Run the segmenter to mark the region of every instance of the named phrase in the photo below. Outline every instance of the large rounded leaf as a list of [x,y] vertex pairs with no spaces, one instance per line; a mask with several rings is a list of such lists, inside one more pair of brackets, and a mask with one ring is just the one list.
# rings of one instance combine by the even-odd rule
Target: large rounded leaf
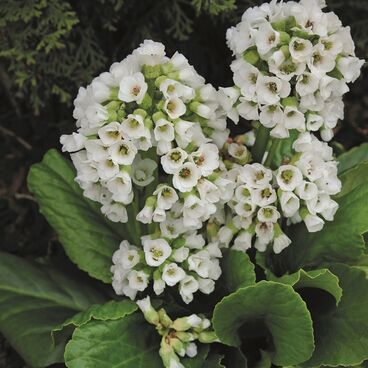
[[55,150],[50,150],[44,157],[42,162],[32,166],[28,178],[29,189],[34,193],[39,204],[41,212],[56,231],[70,259],[90,275],[107,283],[111,283],[111,275],[110,270],[112,254],[118,247],[121,240],[130,238],[123,224],[115,224],[107,220],[101,213],[97,204],[84,197],[81,190],[74,180],[75,176],[75,171],[70,162],[65,159]]
[[304,366],[309,367],[322,366],[353,366],[360,363],[368,358],[368,281],[364,272],[356,268],[342,265],[331,266],[331,270],[338,276],[343,290],[343,295],[338,307],[325,314],[318,315],[314,314],[313,319],[316,343],[315,351],[312,357]]
[[63,351],[67,336],[63,335],[55,347],[52,342],[51,335],[52,328],[78,312],[88,308],[92,304],[105,302],[105,298],[87,285],[83,285],[78,281],[51,268],[4,253],[0,253],[0,330],[19,354],[23,357],[28,364],[35,367],[46,366],[63,360]]
[[294,365],[305,361],[311,357],[314,348],[312,322],[310,315],[304,302],[299,295],[290,286],[268,281],[261,281],[255,285],[239,289],[238,291],[224,298],[215,308],[213,319],[213,326],[220,340],[225,344],[233,346],[239,346],[243,337],[239,335],[240,328],[243,333],[247,333],[247,326],[260,321],[265,325],[272,338],[272,343],[269,347],[272,362],[277,365]]
[[348,151],[338,156],[338,163],[339,161],[338,167],[339,173],[342,173],[364,161],[368,161],[368,143],[363,143],[363,144],[357,147],[355,147]]
[[158,335],[154,328],[147,323],[140,314],[136,313],[117,320],[105,321],[92,321],[76,329],[73,334],[72,338],[66,347],[65,354],[65,362],[68,368],[142,368],[146,367],[155,368],[162,368],[162,362],[158,352],[160,340]]

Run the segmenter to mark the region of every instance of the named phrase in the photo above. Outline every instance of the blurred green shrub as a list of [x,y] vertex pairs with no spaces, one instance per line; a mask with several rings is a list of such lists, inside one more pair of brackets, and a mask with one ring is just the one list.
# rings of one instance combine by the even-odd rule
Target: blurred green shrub
[[[70,104],[79,86],[85,84],[114,60],[121,59],[145,38],[149,37],[165,42],[171,52],[181,45],[184,52],[193,53],[196,63],[205,74],[208,68],[213,75],[223,75],[226,57],[225,28],[236,21],[247,7],[263,2],[259,0],[91,0],[1,0],[0,5],[0,81],[3,89],[15,107],[18,100],[36,115],[56,95],[59,102]],[[329,0],[329,6],[343,18],[345,24],[351,24],[359,52],[360,57],[368,57],[368,35],[366,31],[368,15],[368,0]],[[209,67],[204,64],[214,64]]]

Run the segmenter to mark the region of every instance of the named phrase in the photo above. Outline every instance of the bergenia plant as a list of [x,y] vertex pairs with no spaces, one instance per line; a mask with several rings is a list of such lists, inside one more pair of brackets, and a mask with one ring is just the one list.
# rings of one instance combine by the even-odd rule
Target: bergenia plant
[[[334,129],[344,113],[343,96],[358,77],[364,62],[356,57],[349,27],[344,27],[335,13],[324,11],[324,0],[308,0],[281,2],[274,1],[245,10],[240,23],[227,31],[226,38],[234,59],[231,64],[234,86],[216,88],[206,82],[179,52],[167,57],[163,43],[146,40],[126,58],[95,78],[90,85],[79,90],[73,114],[78,129],[71,134],[61,136],[62,151],[70,153],[72,163],[55,150],[48,151],[42,162],[33,166],[29,175],[29,186],[38,201],[41,211],[56,231],[68,257],[90,277],[82,277],[69,265],[48,265],[1,254],[0,281],[0,330],[31,367],[42,367],[61,362],[70,368],[163,368],[205,368],[366,366],[368,359],[368,261],[363,234],[368,231],[368,147],[366,143],[336,157],[332,142]],[[239,136],[230,136],[230,125],[238,124]]]

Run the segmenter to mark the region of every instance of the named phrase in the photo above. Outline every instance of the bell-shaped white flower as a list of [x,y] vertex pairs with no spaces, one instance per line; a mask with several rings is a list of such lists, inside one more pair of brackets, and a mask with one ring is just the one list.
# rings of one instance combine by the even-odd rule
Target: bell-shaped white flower
[[179,198],[175,190],[171,187],[167,185],[159,185],[153,194],[157,196],[157,207],[165,210],[169,210],[173,205],[174,203],[178,201]]
[[134,139],[132,138],[138,139],[141,137],[147,136],[147,130],[144,124],[144,120],[142,116],[139,114],[129,114],[127,118],[122,122],[121,127],[123,134],[132,139]]
[[243,231],[240,231],[236,238],[235,237],[234,243],[231,249],[240,251],[245,252],[249,249],[251,248],[253,235],[255,235],[250,232],[245,230],[241,230]]
[[97,166],[97,172],[101,180],[108,180],[116,176],[119,172],[119,166],[116,164],[110,159],[105,159],[107,160],[100,161]]
[[199,284],[197,280],[192,276],[191,275],[187,275],[184,279],[180,281],[179,290],[179,292],[183,300],[186,304],[189,304],[193,299],[193,293],[195,293],[199,288]]
[[317,131],[323,126],[324,122],[324,120],[322,116],[318,114],[309,113],[307,116],[306,124],[307,130],[312,131]]
[[170,246],[166,240],[158,238],[160,239],[143,239],[143,246],[145,257],[146,262],[149,266],[156,267],[160,266],[171,254],[172,250]]
[[241,91],[242,96],[244,96],[247,101],[253,101],[255,97],[258,76],[260,75],[259,69],[241,59],[239,59],[232,62],[231,67],[233,73],[233,78],[235,85],[239,87]]
[[76,133],[73,132],[71,135],[62,135],[60,138],[60,142],[62,145],[62,151],[65,152],[74,152],[84,148],[85,143],[87,139],[84,135]]
[[277,182],[282,191],[294,191],[297,186],[301,185],[301,184],[303,180],[303,176],[300,170],[296,166],[292,165],[283,165],[279,167],[276,177]]
[[184,262],[187,259],[189,255],[189,248],[183,246],[179,248],[174,250],[171,256],[174,261],[180,263]]
[[292,192],[288,191],[286,192],[282,192],[280,197],[279,198],[282,211],[283,215],[286,217],[291,217],[299,210],[300,204],[299,198]]
[[300,96],[305,96],[310,95],[317,91],[317,90],[319,86],[319,82],[320,80],[318,76],[311,73],[305,72],[297,77],[297,81],[295,87],[296,90]]
[[128,103],[135,101],[139,104],[141,103],[147,91],[148,87],[147,82],[146,84],[144,76],[140,71],[130,76],[127,76],[122,79],[120,83],[119,88],[118,98],[123,101]]
[[130,288],[134,290],[143,291],[148,287],[148,275],[143,271],[131,270],[127,276]]
[[[255,227],[255,231],[258,241],[259,241],[266,245],[273,239],[274,235],[274,223],[270,222],[258,222]],[[262,251],[261,249],[257,248],[258,250]]]
[[101,207],[101,211],[107,218],[113,222],[120,222],[125,223],[129,220],[128,219],[127,211],[124,205],[114,202],[116,203],[109,204],[105,204]]
[[309,59],[312,54],[313,50],[313,44],[308,40],[302,38],[296,37],[292,37],[289,44],[289,51],[291,56],[293,60],[299,63],[301,63],[305,62]]
[[188,156],[187,152],[182,149],[178,147],[169,151],[168,153],[161,157],[161,164],[165,172],[169,174],[174,174],[174,173],[179,171],[183,165]]
[[176,97],[178,97],[186,101],[188,101],[194,98],[195,97],[195,93],[194,89],[190,87],[180,83],[178,81],[168,78],[161,83],[160,84],[159,88],[160,90],[163,94],[165,98]]
[[[201,278],[199,276],[197,280],[199,284],[199,291],[200,291],[205,294],[210,294],[214,291],[215,287],[215,281],[211,279],[205,278]],[[190,354],[192,355],[194,352]]]
[[255,102],[246,100],[244,97],[240,97],[240,102],[236,107],[237,110],[240,116],[248,120],[257,120],[259,119],[259,115],[258,104]]
[[191,249],[201,249],[203,248],[205,244],[205,240],[201,234],[194,233],[184,235],[185,241],[185,246]]
[[303,180],[302,183],[295,188],[295,192],[301,199],[306,200],[310,200],[314,198],[318,195],[318,188],[316,184],[308,181]]
[[100,138],[102,143],[107,146],[113,145],[114,143],[118,143],[122,138],[122,127],[120,123],[116,122],[111,122],[98,130],[98,134]]
[[164,55],[165,57],[165,47],[162,43],[149,40],[144,40],[137,49],[133,51],[133,55],[139,57],[141,63],[147,65],[156,65],[163,62],[165,60]]
[[314,46],[312,55],[311,56],[307,63],[310,71],[317,76],[321,77],[334,69],[336,64],[335,60],[335,56],[328,53],[324,50],[324,46],[322,44],[318,44]]
[[275,104],[279,102],[281,98],[287,97],[290,93],[291,89],[289,82],[282,80],[276,77],[268,76],[259,76],[257,80],[257,98],[259,103],[269,105]]
[[259,120],[262,125],[268,128],[273,128],[277,124],[283,121],[284,117],[284,114],[282,110],[280,105],[276,104],[274,105],[265,105],[260,108]]
[[142,159],[140,155],[138,154],[135,159],[132,166],[132,179],[135,184],[139,186],[147,186],[155,179],[154,174],[157,168],[157,163],[151,159],[148,158]]
[[133,143],[129,141],[123,140],[121,140],[121,141],[110,146],[108,149],[111,159],[115,164],[128,166],[132,164],[135,158],[137,153],[137,149]]
[[272,204],[276,201],[277,197],[276,191],[273,189],[271,185],[266,185],[265,187],[261,188],[257,188],[252,191],[251,196],[252,203],[253,203],[261,207],[268,206]]
[[277,221],[280,217],[280,213],[278,212],[276,207],[272,206],[267,206],[260,208],[257,213],[257,217],[258,221],[263,222],[271,222],[276,223]]
[[297,109],[297,107],[293,106],[286,106],[284,110],[284,117],[283,121],[284,125],[287,129],[295,129],[299,131],[304,131],[305,129],[305,118],[304,114]]
[[155,123],[154,134],[155,138],[158,142],[162,140],[166,142],[170,142],[174,140],[175,138],[175,132],[173,123],[170,122],[165,119],[160,119]]
[[167,99],[166,98],[164,105],[164,110],[170,118],[171,119],[177,119],[181,116],[185,114],[186,110],[186,107],[184,103],[180,98],[176,97],[171,97]]
[[88,159],[94,161],[99,162],[99,161],[107,159],[109,154],[108,151],[108,147],[104,145],[102,141],[99,139],[87,139],[85,143],[85,147]]
[[234,207],[235,212],[240,216],[246,217],[251,216],[254,212],[256,208],[256,204],[254,203],[250,200],[245,200],[247,201],[244,201],[237,203]]
[[193,189],[196,185],[201,175],[200,171],[195,164],[190,162],[187,162],[182,165],[178,171],[174,173],[173,178],[173,186],[181,192],[187,192]]
[[308,214],[304,216],[303,220],[309,232],[317,232],[323,229],[324,223],[323,219],[316,215],[315,215]]
[[337,64],[338,70],[340,71],[344,78],[346,82],[350,83],[351,82],[355,82],[358,77],[359,77],[361,70],[362,66],[364,65],[365,61],[352,56],[348,56],[350,57],[342,57],[338,59]]
[[112,194],[112,198],[114,201],[121,202],[125,204],[130,204],[133,198],[132,185],[131,176],[125,171],[120,171],[115,177],[106,182],[106,186]]
[[213,171],[217,169],[219,165],[219,151],[216,145],[211,143],[207,143],[200,146],[197,151],[193,152],[189,156],[190,161],[194,163],[200,171],[201,175],[205,177],[213,173]]
[[262,55],[263,55],[267,54],[270,50],[274,48],[279,44],[280,40],[280,34],[272,28],[271,24],[267,22],[264,23],[263,22],[255,33],[254,39],[257,47],[257,51]]
[[249,187],[254,188],[262,188],[269,184],[272,179],[272,171],[260,164],[256,163],[254,164],[247,164],[240,170],[239,177],[244,183],[248,184]]
[[275,230],[275,236],[273,242],[273,250],[275,254],[279,254],[286,248],[291,244],[291,239],[281,231],[281,229],[277,230]]
[[245,184],[238,186],[235,191],[235,199],[239,202],[241,202],[246,201],[251,199],[251,193],[252,189]]
[[162,278],[165,283],[169,286],[174,286],[178,283],[185,278],[186,274],[184,270],[175,263],[169,263],[164,266],[162,273]]

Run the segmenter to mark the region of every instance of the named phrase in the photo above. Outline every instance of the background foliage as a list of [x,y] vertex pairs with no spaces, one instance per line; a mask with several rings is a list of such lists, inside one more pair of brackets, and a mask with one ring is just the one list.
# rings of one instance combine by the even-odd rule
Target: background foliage
[[[74,125],[72,114],[72,102],[79,86],[88,84],[92,77],[107,69],[112,62],[120,60],[137,47],[145,37],[164,42],[170,55],[176,50],[183,52],[200,73],[216,86],[231,86],[231,74],[228,66],[232,57],[225,44],[225,32],[228,27],[236,23],[246,8],[264,2],[260,0],[94,0],[87,1],[45,0],[1,0],[0,5],[0,221],[0,250],[30,258],[45,258],[57,266],[74,270],[58,245],[54,232],[39,213],[34,199],[28,192],[25,179],[30,165],[39,160],[49,147],[59,147],[58,140],[60,134],[72,132]],[[365,69],[363,75],[353,86],[353,90],[346,98],[346,119],[338,125],[336,150],[340,151],[368,140],[368,93],[366,87],[368,75]],[[351,25],[358,57],[368,59],[368,0],[327,0],[329,8],[337,13],[345,25]],[[7,342],[0,339],[0,367],[22,367],[22,361],[9,347]],[[76,277],[80,279],[81,275],[76,272]]]

